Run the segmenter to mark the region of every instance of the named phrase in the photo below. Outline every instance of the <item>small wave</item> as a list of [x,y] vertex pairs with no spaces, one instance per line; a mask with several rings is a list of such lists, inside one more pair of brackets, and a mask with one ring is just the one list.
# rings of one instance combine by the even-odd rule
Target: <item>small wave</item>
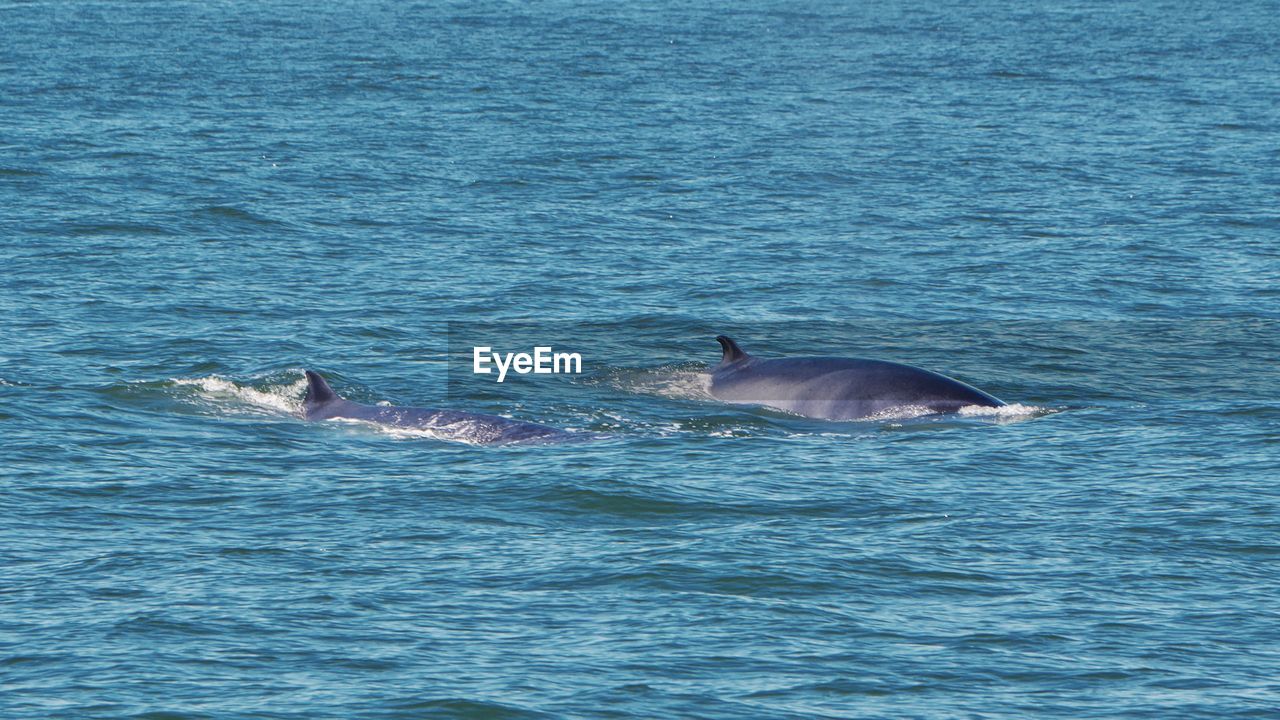
[[67,233],[72,236],[81,237],[120,236],[171,236],[175,234],[172,229],[158,225],[143,223],[117,222],[102,222],[90,224],[76,224],[67,228]]
[[259,227],[270,227],[284,224],[277,220],[259,215],[249,211],[235,207],[215,205],[202,208],[193,212],[194,216],[213,220],[220,223],[233,225]]
[[553,716],[528,708],[484,700],[477,700],[461,697],[450,697],[437,699],[420,699],[416,698],[394,701],[387,705],[388,715],[398,717],[447,717],[468,719],[473,718],[488,718],[492,720],[542,720]]

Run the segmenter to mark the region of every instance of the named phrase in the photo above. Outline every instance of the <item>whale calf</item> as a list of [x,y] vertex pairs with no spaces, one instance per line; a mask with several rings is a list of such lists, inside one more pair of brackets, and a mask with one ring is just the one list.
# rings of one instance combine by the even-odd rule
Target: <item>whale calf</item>
[[854,420],[892,413],[896,409],[941,413],[954,412],[965,406],[1000,407],[1006,405],[1002,401],[967,384],[921,368],[879,360],[830,357],[756,358],[741,350],[731,338],[721,335],[716,338],[723,350],[722,361],[711,372],[710,392],[715,398],[732,403],[759,405],[813,418],[831,420]]
[[319,374],[305,370],[308,385],[303,404],[304,415],[307,420],[318,421],[333,419],[359,420],[392,427],[426,431],[436,438],[478,444],[501,444],[551,442],[573,438],[574,434],[553,427],[480,413],[401,406],[367,405],[340,398]]

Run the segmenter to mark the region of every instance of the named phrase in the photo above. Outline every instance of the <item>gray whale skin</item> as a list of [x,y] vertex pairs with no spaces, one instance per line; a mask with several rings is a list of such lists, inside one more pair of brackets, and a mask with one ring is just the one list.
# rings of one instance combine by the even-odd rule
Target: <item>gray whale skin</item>
[[980,390],[945,376],[912,366],[877,360],[829,357],[757,358],[747,354],[728,336],[716,337],[723,350],[722,362],[711,372],[710,394],[725,402],[764,406],[812,418],[831,420],[852,420],[868,418],[895,408],[922,407],[933,413],[954,412],[965,406],[1001,407],[1006,403]]
[[479,413],[399,406],[366,405],[346,400],[338,396],[318,373],[305,370],[308,385],[303,405],[304,416],[308,420],[349,419],[360,420],[394,427],[427,430],[439,438],[478,444],[502,444],[551,442],[572,438],[572,433],[548,426]]

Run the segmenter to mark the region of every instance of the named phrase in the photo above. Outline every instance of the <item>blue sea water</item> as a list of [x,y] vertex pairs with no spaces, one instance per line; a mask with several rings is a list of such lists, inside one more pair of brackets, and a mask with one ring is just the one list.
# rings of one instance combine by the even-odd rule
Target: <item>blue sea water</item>
[[[1275,2],[860,3],[132,2],[0,2],[0,716],[7,718],[1260,718],[1280,715],[1280,11]],[[850,355],[908,362],[956,376],[1016,405],[1007,413],[829,423],[712,401],[702,390],[722,332],[760,356]],[[602,436],[593,442],[495,448],[299,418],[304,367],[321,370],[346,397],[496,413]],[[516,352],[541,342],[584,355],[582,375],[493,379],[467,374],[464,354],[476,343]]]

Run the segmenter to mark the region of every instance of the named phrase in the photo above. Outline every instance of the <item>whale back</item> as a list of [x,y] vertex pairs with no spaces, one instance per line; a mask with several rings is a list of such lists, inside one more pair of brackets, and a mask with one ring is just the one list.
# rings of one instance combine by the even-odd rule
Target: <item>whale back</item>
[[360,420],[385,426],[422,431],[432,437],[475,444],[498,444],[552,441],[574,439],[576,435],[549,426],[480,413],[405,406],[381,405],[368,405],[347,400],[336,394],[318,373],[308,370],[304,372],[308,383],[303,402],[305,419],[316,421],[334,419]]
[[725,350],[721,364],[712,371],[710,389],[712,396],[727,402],[765,406],[809,417],[833,420],[847,420],[871,417],[897,409],[922,408],[929,412],[954,412],[965,406],[997,407],[1005,404],[995,397],[962,382],[921,368],[879,360],[831,357],[799,357],[772,359],[752,358],[726,337],[721,343]]

